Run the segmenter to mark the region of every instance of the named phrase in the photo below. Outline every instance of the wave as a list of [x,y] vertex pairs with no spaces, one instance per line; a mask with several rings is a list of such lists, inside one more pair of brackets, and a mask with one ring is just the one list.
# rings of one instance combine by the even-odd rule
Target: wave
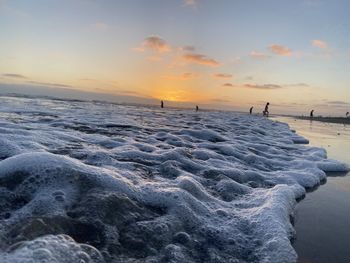
[[0,97],[0,117],[0,256],[4,262],[283,262],[296,262],[297,256],[289,241],[295,234],[290,220],[297,199],[305,195],[305,190],[316,186],[326,179],[326,171],[348,171],[350,167],[328,158],[324,149],[304,146],[308,141],[295,133],[286,124],[255,116],[226,112],[194,112],[186,110],[164,109],[86,102]]

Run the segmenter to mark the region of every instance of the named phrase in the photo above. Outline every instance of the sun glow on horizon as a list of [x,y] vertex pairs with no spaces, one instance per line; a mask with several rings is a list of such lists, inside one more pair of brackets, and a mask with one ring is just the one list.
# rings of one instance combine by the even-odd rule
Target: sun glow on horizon
[[[214,108],[248,108],[252,105],[259,105],[268,100],[283,110],[307,111],[311,106],[324,111],[346,112],[350,106],[350,95],[348,91],[350,60],[350,39],[346,37],[350,22],[346,11],[350,6],[347,1],[327,2],[311,5],[302,0],[291,2],[272,1],[268,3],[241,1],[189,1],[185,6],[182,0],[168,2],[153,0],[136,4],[124,1],[86,2],[55,1],[47,2],[43,5],[20,1],[0,1],[0,39],[2,47],[0,51],[0,83],[85,91],[120,96],[179,102],[210,104]],[[305,21],[318,21],[317,25]],[[295,22],[296,15],[302,18]]]

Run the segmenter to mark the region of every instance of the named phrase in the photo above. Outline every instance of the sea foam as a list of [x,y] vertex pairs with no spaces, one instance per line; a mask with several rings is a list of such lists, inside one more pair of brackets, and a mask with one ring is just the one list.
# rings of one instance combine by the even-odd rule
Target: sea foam
[[96,102],[83,102],[43,99],[31,99],[0,97],[0,257],[3,262],[230,262],[296,262],[297,256],[290,242],[295,233],[290,221],[296,200],[305,194],[306,189],[315,187],[327,178],[325,172],[350,170],[347,166],[334,160],[329,160],[324,149],[304,146],[308,141],[291,130],[288,125],[261,117],[235,113],[210,111],[200,112],[107,104]]

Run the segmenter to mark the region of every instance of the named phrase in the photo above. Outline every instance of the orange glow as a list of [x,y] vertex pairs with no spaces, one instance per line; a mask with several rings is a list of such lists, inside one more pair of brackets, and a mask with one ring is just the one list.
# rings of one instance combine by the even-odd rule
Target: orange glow
[[156,86],[158,87],[153,88],[153,92],[152,97],[162,100],[175,101],[192,101],[193,97],[194,94],[190,94],[190,93],[178,88],[174,88],[174,86],[168,83],[167,84]]
[[206,99],[205,95],[199,94],[193,87],[193,83],[189,83],[177,80],[173,80],[160,78],[151,85],[151,96],[158,99],[163,100],[173,101],[180,102],[196,102]]

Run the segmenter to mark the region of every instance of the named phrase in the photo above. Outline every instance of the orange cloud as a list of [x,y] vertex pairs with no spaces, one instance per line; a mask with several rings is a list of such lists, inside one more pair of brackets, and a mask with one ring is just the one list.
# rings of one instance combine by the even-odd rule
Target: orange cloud
[[270,56],[263,53],[259,52],[253,50],[252,52],[251,50],[250,56],[256,59],[261,59],[259,60],[264,59],[270,58]]
[[217,61],[213,59],[201,54],[192,53],[188,53],[183,55],[183,58],[186,62],[191,63],[207,66],[216,67],[220,65],[221,64]]
[[212,75],[216,78],[232,78],[232,75],[230,74],[221,73],[217,73]]
[[182,76],[183,79],[189,79],[193,78],[197,76],[196,74],[189,72],[185,72],[187,73],[183,73]]
[[231,83],[226,83],[222,85],[225,87],[233,87],[235,86]]
[[108,25],[102,22],[97,22],[91,25],[92,30],[93,29],[101,31],[104,31],[108,29]]
[[269,49],[274,53],[280,56],[291,56],[292,54],[292,50],[289,48],[288,47],[276,44],[273,44],[269,46]]
[[312,40],[312,45],[321,49],[326,49],[328,48],[328,44],[324,41],[315,39],[316,40]]
[[144,52],[146,50],[150,50],[157,53],[163,53],[171,51],[171,47],[166,41],[161,38],[157,36],[149,36],[151,37],[147,37],[143,42],[140,47],[133,49],[140,52]]
[[196,0],[184,0],[183,2],[184,6],[196,7],[198,3],[198,1]]
[[162,61],[162,57],[158,55],[159,56],[149,56],[145,58],[149,61],[156,62]]
[[166,75],[162,77],[168,79],[181,80],[185,80],[192,79],[198,77],[198,74],[190,72],[186,72],[180,75]]

